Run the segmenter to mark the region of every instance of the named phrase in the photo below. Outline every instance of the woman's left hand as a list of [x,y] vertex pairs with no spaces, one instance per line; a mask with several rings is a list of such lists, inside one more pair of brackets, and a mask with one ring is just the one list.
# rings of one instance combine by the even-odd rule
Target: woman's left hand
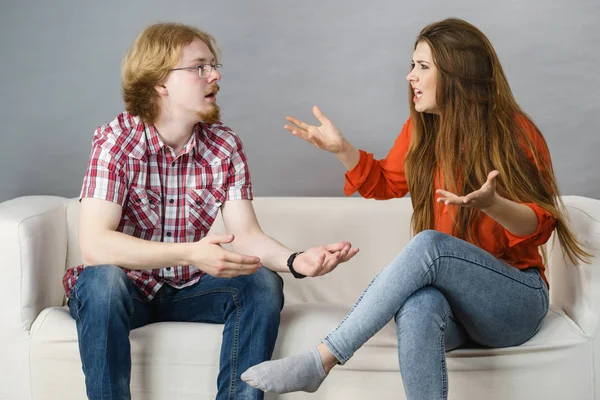
[[464,196],[459,196],[448,191],[439,189],[435,192],[441,196],[436,199],[437,202],[442,202],[446,205],[454,205],[471,208],[486,209],[493,205],[497,198],[496,193],[496,187],[495,178],[499,175],[499,171],[495,170],[488,174],[487,180],[481,187],[481,188]]

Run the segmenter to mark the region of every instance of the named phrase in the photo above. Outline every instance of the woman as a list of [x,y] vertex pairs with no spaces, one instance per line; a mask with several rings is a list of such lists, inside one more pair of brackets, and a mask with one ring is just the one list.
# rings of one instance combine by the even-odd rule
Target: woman
[[484,34],[471,24],[457,19],[449,19],[426,26],[416,40],[411,70],[407,77],[409,83],[410,117],[385,160],[376,161],[371,154],[355,149],[316,106],[312,111],[322,126],[312,126],[289,116],[285,129],[335,156],[347,167],[345,192],[348,196],[357,190],[364,198],[386,199],[403,196],[410,192],[414,210],[412,228],[416,235],[394,260],[376,276],[342,323],[315,348],[303,354],[263,363],[249,369],[241,378],[252,386],[271,392],[316,391],[334,365],[344,363],[370,338],[393,318],[397,325],[400,368],[405,391],[409,399],[446,399],[448,390],[445,352],[457,348],[469,340],[488,347],[517,346],[528,340],[537,332],[548,309],[548,286],[538,248],[548,240],[554,228],[567,257],[585,262],[590,255],[582,248],[568,228],[545,140],[535,125],[516,103],[494,49]]

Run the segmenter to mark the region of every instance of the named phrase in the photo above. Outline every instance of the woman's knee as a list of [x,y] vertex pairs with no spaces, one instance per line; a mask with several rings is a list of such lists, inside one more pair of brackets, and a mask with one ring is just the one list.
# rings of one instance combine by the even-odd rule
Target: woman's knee
[[397,313],[395,317],[397,324],[401,321],[413,325],[421,325],[425,323],[435,322],[440,328],[445,322],[447,318],[451,313],[451,308],[445,296],[440,291],[435,288],[430,286],[426,286],[412,294],[405,302]]
[[436,230],[425,230],[420,232],[411,240],[411,244],[421,247],[428,247],[441,242],[453,238],[452,236],[446,234]]
[[[447,240],[448,235],[434,230],[426,230],[419,233],[406,245],[389,265],[385,268],[388,274],[402,271],[406,268],[412,268],[420,264],[424,261],[432,261],[439,252],[437,247],[443,240]],[[430,267],[432,263],[426,263]]]

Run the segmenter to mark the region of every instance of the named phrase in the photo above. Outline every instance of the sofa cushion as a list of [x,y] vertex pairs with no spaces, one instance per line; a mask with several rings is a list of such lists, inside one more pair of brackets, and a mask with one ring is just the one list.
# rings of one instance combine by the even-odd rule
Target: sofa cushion
[[[131,331],[132,355],[132,392],[142,396],[146,392],[169,394],[173,398],[184,398],[199,389],[208,396],[215,396],[222,325],[165,322],[148,325]],[[588,340],[564,313],[552,308],[535,338],[520,346],[500,349],[464,348],[447,353],[450,375],[478,371],[497,377],[510,374],[509,380],[551,370],[563,379],[589,381],[590,370],[579,370],[591,360],[587,344]],[[44,393],[36,393],[42,398],[51,392],[68,386],[72,388],[73,398],[83,398],[84,391],[75,324],[66,307],[46,309],[36,321],[31,332],[31,351],[32,385],[34,392],[43,388]],[[274,358],[278,358],[305,350],[315,345],[342,320],[349,308],[341,305],[306,303],[286,305],[282,313],[282,322]],[[334,374],[352,371],[398,372],[395,325],[391,322],[377,334],[344,366],[334,370]]]

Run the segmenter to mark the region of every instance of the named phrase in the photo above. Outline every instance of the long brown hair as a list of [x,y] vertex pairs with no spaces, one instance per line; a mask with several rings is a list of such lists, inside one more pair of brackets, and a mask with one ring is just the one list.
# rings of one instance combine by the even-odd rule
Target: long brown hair
[[[493,169],[501,173],[496,180],[496,189],[499,195],[516,202],[537,204],[556,218],[556,233],[567,257],[575,264],[579,260],[587,262],[591,255],[582,248],[569,228],[552,166],[549,156],[542,156],[524,126],[528,124],[540,135],[536,142],[547,150],[546,142],[538,128],[516,103],[494,48],[485,35],[476,27],[460,19],[448,19],[425,26],[414,43],[426,42],[431,49],[434,63],[438,69],[436,97],[438,114],[418,113],[412,101],[414,94],[409,84],[409,99],[411,119],[413,123],[410,146],[405,162],[408,185],[414,209],[412,224],[413,234],[434,227],[434,179],[442,178],[441,186],[454,193],[466,194],[479,189]],[[481,210],[471,208],[457,207],[453,235],[478,245],[477,227],[481,217]],[[440,178],[437,171],[443,172]]]

